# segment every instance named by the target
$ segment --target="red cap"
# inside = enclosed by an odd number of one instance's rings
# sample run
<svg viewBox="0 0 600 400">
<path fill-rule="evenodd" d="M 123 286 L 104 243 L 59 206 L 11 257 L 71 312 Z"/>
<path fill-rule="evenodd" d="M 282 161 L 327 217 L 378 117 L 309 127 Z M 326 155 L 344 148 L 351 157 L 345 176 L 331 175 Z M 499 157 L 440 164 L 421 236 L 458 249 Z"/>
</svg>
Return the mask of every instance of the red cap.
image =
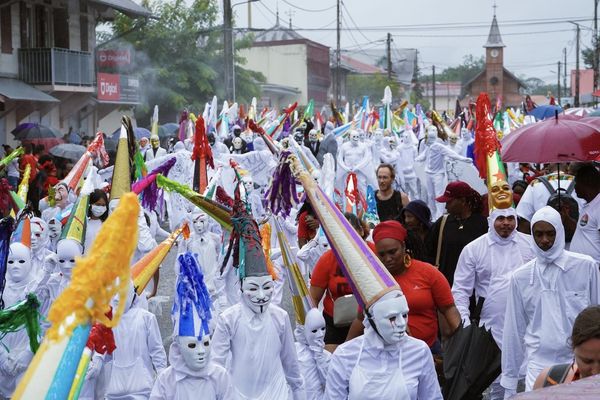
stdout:
<svg viewBox="0 0 600 400">
<path fill-rule="evenodd" d="M 379 224 L 374 228 L 372 237 L 375 242 L 388 238 L 394 239 L 403 242 L 406 238 L 407 234 L 406 230 L 400 222 L 393 220 L 387 220 Z"/>
<path fill-rule="evenodd" d="M 448 184 L 443 194 L 435 199 L 437 200 L 435 201 L 444 203 L 454 199 L 462 198 L 471 196 L 475 191 L 467 183 L 460 181 L 455 181 Z"/>
</svg>

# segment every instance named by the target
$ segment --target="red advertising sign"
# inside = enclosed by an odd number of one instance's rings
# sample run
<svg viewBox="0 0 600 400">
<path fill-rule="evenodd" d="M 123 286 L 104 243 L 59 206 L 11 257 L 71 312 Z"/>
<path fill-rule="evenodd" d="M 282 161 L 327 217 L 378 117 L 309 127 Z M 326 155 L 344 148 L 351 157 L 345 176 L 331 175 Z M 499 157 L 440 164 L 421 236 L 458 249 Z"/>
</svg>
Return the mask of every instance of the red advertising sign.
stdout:
<svg viewBox="0 0 600 400">
<path fill-rule="evenodd" d="M 99 67 L 115 67 L 126 66 L 131 64 L 131 54 L 129 50 L 110 50 L 97 50 L 97 61 Z"/>
<path fill-rule="evenodd" d="M 98 100 L 107 100 L 116 101 L 120 100 L 120 91 L 121 93 L 120 84 L 120 75 L 115 74 L 97 73 L 97 96 Z"/>
</svg>

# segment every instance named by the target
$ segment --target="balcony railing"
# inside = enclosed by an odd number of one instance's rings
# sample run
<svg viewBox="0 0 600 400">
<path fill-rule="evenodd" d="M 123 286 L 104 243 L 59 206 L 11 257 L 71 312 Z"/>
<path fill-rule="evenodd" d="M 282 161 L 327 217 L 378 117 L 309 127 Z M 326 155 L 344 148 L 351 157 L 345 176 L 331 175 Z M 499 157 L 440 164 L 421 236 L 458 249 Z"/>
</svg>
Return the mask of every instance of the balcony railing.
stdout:
<svg viewBox="0 0 600 400">
<path fill-rule="evenodd" d="M 76 51 L 58 48 L 33 48 L 25 49 L 21 48 L 18 53 L 19 69 L 19 79 L 29 84 L 42 85 L 87 86 L 94 86 L 94 67 L 92 54 L 88 52 Z"/>
</svg>

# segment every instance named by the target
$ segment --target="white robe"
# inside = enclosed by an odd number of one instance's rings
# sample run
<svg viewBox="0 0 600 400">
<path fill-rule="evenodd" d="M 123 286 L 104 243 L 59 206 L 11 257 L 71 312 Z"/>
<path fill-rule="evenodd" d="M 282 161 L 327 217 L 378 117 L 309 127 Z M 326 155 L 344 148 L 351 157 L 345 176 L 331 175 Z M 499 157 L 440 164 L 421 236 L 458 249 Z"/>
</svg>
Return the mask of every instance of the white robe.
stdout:
<svg viewBox="0 0 600 400">
<path fill-rule="evenodd" d="M 113 330 L 116 348 L 112 355 L 112 361 L 104 366 L 111 368 L 105 396 L 109 400 L 126 399 L 130 400 L 147 399 L 153 387 L 156 374 L 162 372 L 167 366 L 166 357 L 156 317 L 151 313 L 143 309 L 133 306 L 123 315 L 119 324 Z"/>
<path fill-rule="evenodd" d="M 305 398 L 305 389 L 296 354 L 290 322 L 287 312 L 271 303 L 263 314 L 255 314 L 244 302 L 228 308 L 219 316 L 211 344 L 213 360 L 229 370 L 239 399 L 261 399 L 296 400 Z"/>
<path fill-rule="evenodd" d="M 229 374 L 223 367 L 210 361 L 206 367 L 200 371 L 195 371 L 191 370 L 186 366 L 177 343 L 172 342 L 169 353 L 169 360 L 170 366 L 162 371 L 157 378 L 154 384 L 149 400 L 194 400 L 198 399 L 207 400 L 233 400 L 233 389 Z"/>
<path fill-rule="evenodd" d="M 308 345 L 304 343 L 296 342 L 296 349 L 301 372 L 304 379 L 306 391 L 306 400 L 320 400 L 323 398 L 327 374 L 330 359 L 332 354 L 325 350 L 323 350 L 321 354 L 316 355 L 309 349 Z"/>
</svg>

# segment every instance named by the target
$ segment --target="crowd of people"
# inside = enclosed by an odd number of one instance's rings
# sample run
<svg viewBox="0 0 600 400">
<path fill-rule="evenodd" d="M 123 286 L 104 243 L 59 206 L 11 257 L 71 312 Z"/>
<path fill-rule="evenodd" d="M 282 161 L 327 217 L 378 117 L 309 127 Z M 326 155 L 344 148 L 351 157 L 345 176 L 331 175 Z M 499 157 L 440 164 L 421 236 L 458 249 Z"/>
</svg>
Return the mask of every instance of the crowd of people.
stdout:
<svg viewBox="0 0 600 400">
<path fill-rule="evenodd" d="M 40 332 L 0 323 L 0 398 L 21 398 L 37 384 L 27 370 L 38 366 L 43 355 L 32 344 L 53 329 L 48 316 L 57 300 L 74 282 L 81 257 L 95 257 L 123 229 L 130 200 L 142 206 L 132 216 L 135 246 L 130 261 L 132 275 L 126 292 L 111 299 L 112 313 L 122 312 L 118 325 L 112 329 L 113 349 L 92 350 L 85 372 L 60 383 L 79 388 L 80 399 L 408 399 L 509 398 L 520 392 L 571 382 L 600 373 L 600 172 L 595 162 L 556 165 L 502 164 L 494 181 L 474 178 L 475 125 L 463 125 L 460 135 L 446 136 L 448 122 L 431 115 L 399 130 L 376 126 L 366 130 L 353 126 L 346 130 L 335 112 L 322 124 L 310 118 L 262 127 L 248 119 L 215 124 L 200 117 L 181 129 L 184 133 L 163 149 L 157 135 L 134 140 L 130 119 L 124 118 L 116 152 L 109 166 L 100 132 L 79 162 L 68 166 L 58 163 L 40 147 L 25 143 L 23 155 L 11 157 L 15 150 L 6 144 L 0 228 L 10 232 L 0 238 L 1 271 L 5 271 L 0 308 L 7 318 L 33 294 L 38 302 Z M 489 334 L 497 370 L 479 393 L 455 395 L 457 364 L 449 357 L 455 336 L 477 323 Z M 177 284 L 166 290 L 172 300 L 173 341 L 166 353 L 152 302 L 160 282 L 159 266 L 165 259 L 164 247 L 176 253 L 175 269 Z M 139 273 L 150 265 L 157 267 L 149 273 Z M 58 375 L 47 376 L 54 386 Z M 25 182 L 29 190 L 17 190 Z"/>
</svg>

